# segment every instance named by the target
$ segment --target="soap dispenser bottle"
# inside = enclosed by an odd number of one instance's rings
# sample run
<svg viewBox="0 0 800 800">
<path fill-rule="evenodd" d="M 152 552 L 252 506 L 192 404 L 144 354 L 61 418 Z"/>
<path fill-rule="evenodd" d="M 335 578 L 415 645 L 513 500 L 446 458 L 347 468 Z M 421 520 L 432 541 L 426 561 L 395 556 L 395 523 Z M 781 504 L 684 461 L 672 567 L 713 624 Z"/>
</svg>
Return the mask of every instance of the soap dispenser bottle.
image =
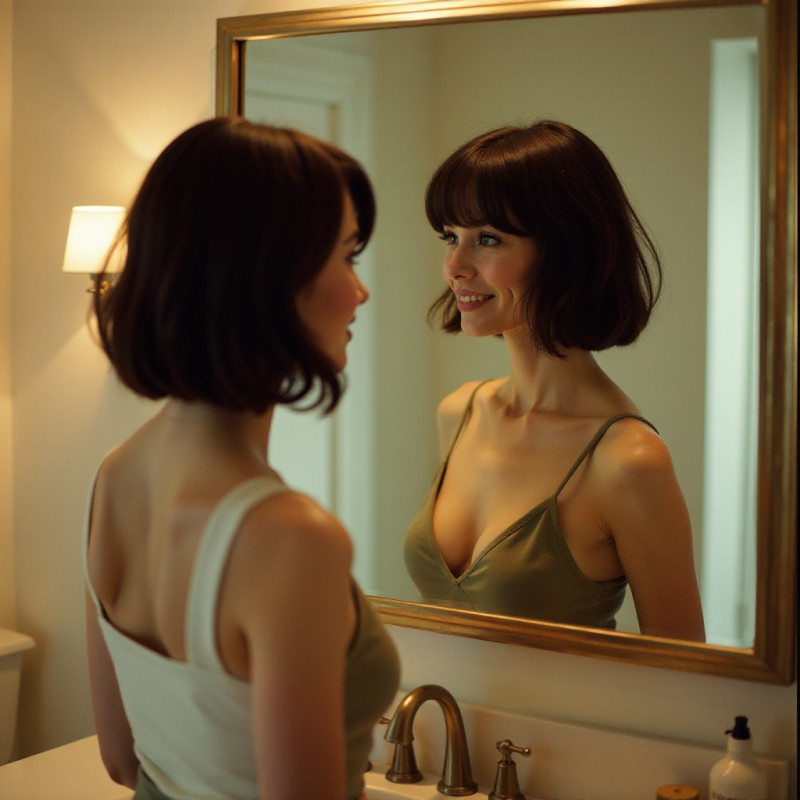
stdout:
<svg viewBox="0 0 800 800">
<path fill-rule="evenodd" d="M 727 754 L 714 764 L 711 770 L 709 780 L 709 800 L 767 800 L 767 778 L 763 769 L 752 755 L 752 744 L 747 716 L 736 716 L 733 730 L 727 730 Z"/>
</svg>

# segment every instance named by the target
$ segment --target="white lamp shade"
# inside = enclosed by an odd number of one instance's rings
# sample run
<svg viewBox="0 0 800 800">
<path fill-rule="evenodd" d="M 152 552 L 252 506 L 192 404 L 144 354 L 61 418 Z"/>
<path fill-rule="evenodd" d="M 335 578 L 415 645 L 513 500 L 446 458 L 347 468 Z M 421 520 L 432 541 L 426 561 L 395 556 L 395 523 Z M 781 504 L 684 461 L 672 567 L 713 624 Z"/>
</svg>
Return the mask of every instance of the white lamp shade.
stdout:
<svg viewBox="0 0 800 800">
<path fill-rule="evenodd" d="M 124 218 L 126 208 L 118 206 L 74 206 L 72 210 L 68 235 L 62 268 L 64 272 L 94 274 L 100 271 Z M 122 261 L 120 247 L 116 255 L 109 263 L 107 272 L 116 272 L 121 269 Z"/>
</svg>

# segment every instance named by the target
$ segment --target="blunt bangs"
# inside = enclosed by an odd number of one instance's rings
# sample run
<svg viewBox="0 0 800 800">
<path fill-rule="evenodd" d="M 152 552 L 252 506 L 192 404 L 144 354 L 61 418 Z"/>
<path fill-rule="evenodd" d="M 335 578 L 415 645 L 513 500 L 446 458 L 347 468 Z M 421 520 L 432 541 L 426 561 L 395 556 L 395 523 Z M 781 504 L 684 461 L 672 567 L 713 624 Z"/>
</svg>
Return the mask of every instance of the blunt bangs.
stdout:
<svg viewBox="0 0 800 800">
<path fill-rule="evenodd" d="M 529 232 L 520 227 L 517 216 L 509 205 L 510 200 L 517 194 L 512 177 L 503 158 L 497 158 L 490 146 L 495 140 L 491 139 L 479 145 L 466 146 L 449 157 L 434 174 L 427 188 L 425 202 L 425 209 L 428 220 L 434 230 L 441 232 L 449 225 L 472 227 L 489 224 L 501 231 L 527 237 Z M 496 134 L 502 134 L 507 129 L 500 129 Z"/>
</svg>

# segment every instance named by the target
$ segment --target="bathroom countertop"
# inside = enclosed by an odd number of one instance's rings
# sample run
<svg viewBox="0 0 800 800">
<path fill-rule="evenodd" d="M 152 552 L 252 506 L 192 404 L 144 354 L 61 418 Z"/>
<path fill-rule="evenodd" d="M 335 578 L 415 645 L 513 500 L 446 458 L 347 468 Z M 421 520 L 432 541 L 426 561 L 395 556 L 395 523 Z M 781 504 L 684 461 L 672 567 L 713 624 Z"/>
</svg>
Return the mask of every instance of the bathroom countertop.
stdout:
<svg viewBox="0 0 800 800">
<path fill-rule="evenodd" d="M 471 743 L 473 774 L 478 783 L 489 785 L 495 776 L 497 753 L 494 743 L 505 737 L 533 749 L 532 757 L 516 762 L 520 782 L 528 797 L 591 797 L 595 800 L 653 797 L 657 786 L 667 783 L 683 783 L 700 788 L 701 800 L 707 799 L 706 782 L 710 766 L 723 755 L 723 749 L 529 717 L 463 704 L 462 711 L 467 728 L 479 732 Z M 111 781 L 102 764 L 96 735 L 48 751 L 0 766 L 0 800 L 132 800 L 133 792 Z M 788 760 L 758 757 L 769 775 L 771 800 L 788 800 L 790 767 Z M 419 725 L 419 742 L 429 742 L 418 754 L 419 769 L 432 775 L 441 771 L 443 751 L 430 743 L 444 744 L 444 736 L 433 738 L 425 725 Z M 371 756 L 375 766 L 391 762 L 391 746 L 379 738 Z M 382 768 L 377 768 L 378 781 L 372 781 L 372 789 L 397 790 L 399 785 L 384 786 L 381 782 Z M 425 707 L 419 711 L 420 723 L 426 723 Z M 591 781 L 591 794 L 586 782 Z M 432 722 L 441 721 L 434 715 Z"/>
<path fill-rule="evenodd" d="M 96 736 L 91 736 L 54 749 L 0 766 L 0 799 L 5 800 L 105 800 L 132 800 L 132 791 L 111 781 L 102 765 Z"/>
</svg>

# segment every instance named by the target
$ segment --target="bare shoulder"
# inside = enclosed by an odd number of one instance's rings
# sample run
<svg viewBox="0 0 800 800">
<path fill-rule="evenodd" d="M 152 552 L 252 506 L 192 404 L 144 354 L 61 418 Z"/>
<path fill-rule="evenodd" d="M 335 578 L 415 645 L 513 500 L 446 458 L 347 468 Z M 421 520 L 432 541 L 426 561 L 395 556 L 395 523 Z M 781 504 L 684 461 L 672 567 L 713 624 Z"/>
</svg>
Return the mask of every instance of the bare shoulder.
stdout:
<svg viewBox="0 0 800 800">
<path fill-rule="evenodd" d="M 471 396 L 483 381 L 472 381 L 462 385 L 457 389 L 447 395 L 440 401 L 437 411 L 437 426 L 439 434 L 440 454 L 444 457 L 455 435 L 464 412 Z"/>
<path fill-rule="evenodd" d="M 130 453 L 132 447 L 129 440 L 118 445 L 107 453 L 97 469 L 93 488 L 95 500 L 104 500 L 115 493 L 119 484 L 124 483 L 130 487 L 130 480 L 131 464 L 135 462 L 135 456 Z M 123 497 L 128 495 L 123 493 Z"/>
<path fill-rule="evenodd" d="M 481 381 L 472 381 L 462 385 L 458 388 L 444 397 L 440 402 L 438 408 L 438 415 L 440 419 L 453 418 L 459 420 L 473 392 L 480 385 Z"/>
<path fill-rule="evenodd" d="M 352 557 L 352 545 L 347 531 L 338 519 L 309 496 L 293 491 L 289 491 L 269 498 L 256 506 L 248 513 L 243 521 L 238 535 L 236 548 L 246 560 L 254 559 L 263 564 L 263 557 L 275 559 L 288 566 L 294 563 L 311 564 L 319 562 L 349 570 Z"/>
<path fill-rule="evenodd" d="M 668 446 L 662 438 L 652 427 L 638 419 L 629 418 L 617 421 L 610 427 L 598 444 L 594 455 L 595 467 L 602 479 L 618 489 L 634 488 L 638 485 L 646 485 L 653 481 L 660 481 L 667 477 L 674 478 L 674 466 Z"/>
<path fill-rule="evenodd" d="M 295 492 L 288 492 L 267 499 L 252 509 L 242 522 L 232 549 L 227 569 L 223 605 L 228 619 L 247 633 L 249 639 L 274 636 L 283 629 L 286 609 L 292 607 L 295 617 L 328 616 L 345 608 L 349 594 L 352 546 L 347 532 L 337 519 L 309 497 Z"/>
<path fill-rule="evenodd" d="M 354 625 L 351 594 L 352 546 L 347 532 L 338 520 L 311 498 L 295 492 L 287 492 L 267 499 L 253 508 L 242 521 L 230 554 L 220 598 L 220 652 L 227 669 L 239 678 L 267 680 L 262 689 L 276 679 L 287 680 L 286 666 L 310 662 L 310 641 L 327 653 L 343 652 Z"/>
</svg>

